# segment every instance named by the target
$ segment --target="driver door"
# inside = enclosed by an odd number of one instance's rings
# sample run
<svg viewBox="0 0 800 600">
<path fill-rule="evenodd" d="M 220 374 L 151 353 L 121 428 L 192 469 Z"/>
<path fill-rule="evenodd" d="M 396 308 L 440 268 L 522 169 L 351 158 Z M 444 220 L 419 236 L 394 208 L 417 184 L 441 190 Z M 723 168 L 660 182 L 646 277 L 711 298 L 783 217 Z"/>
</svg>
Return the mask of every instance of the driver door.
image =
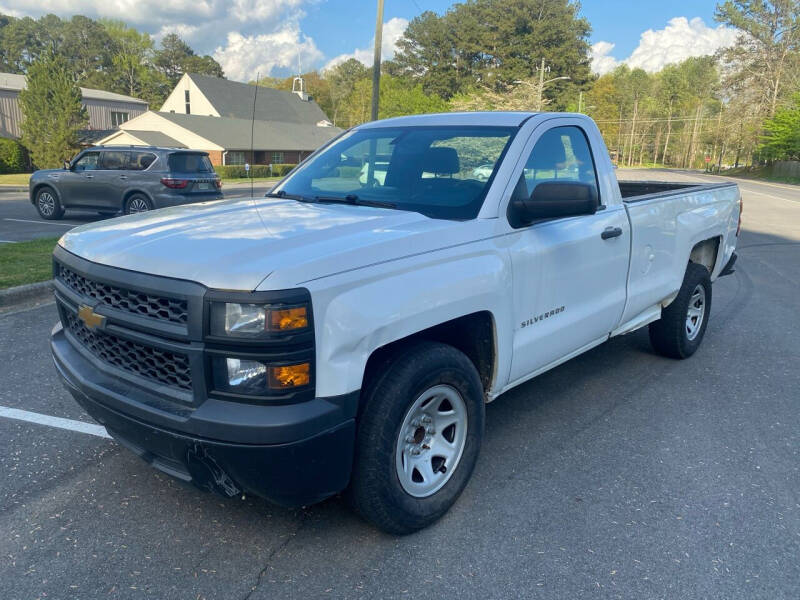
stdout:
<svg viewBox="0 0 800 600">
<path fill-rule="evenodd" d="M 87 206 L 92 204 L 92 198 L 96 193 L 95 178 L 98 174 L 100 151 L 87 151 L 72 163 L 70 170 L 63 173 L 59 179 L 59 190 L 61 194 L 61 202 L 63 206 Z"/>
<path fill-rule="evenodd" d="M 541 220 L 522 227 L 511 249 L 513 285 L 514 342 L 510 381 L 515 381 L 530 375 L 590 345 L 604 340 L 619 322 L 625 301 L 630 235 L 627 217 L 623 206 L 605 207 L 600 192 L 592 153 L 586 133 L 579 126 L 557 126 L 543 131 L 535 141 L 521 175 L 520 187 L 524 186 L 528 195 L 542 182 L 573 181 L 596 186 L 600 203 L 595 214 Z"/>
</svg>

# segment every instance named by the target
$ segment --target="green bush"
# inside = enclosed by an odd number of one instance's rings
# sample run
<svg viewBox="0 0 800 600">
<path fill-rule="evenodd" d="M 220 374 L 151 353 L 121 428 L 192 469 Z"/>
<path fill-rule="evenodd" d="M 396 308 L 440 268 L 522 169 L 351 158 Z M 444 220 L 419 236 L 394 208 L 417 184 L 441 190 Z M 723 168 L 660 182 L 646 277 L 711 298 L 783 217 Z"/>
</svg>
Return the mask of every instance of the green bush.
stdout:
<svg viewBox="0 0 800 600">
<path fill-rule="evenodd" d="M 234 165 L 216 166 L 215 169 L 221 178 L 229 179 L 250 177 L 255 178 L 262 178 L 283 176 L 297 165 L 291 164 L 274 164 L 271 173 L 269 165 L 251 165 L 249 176 L 243 165 Z"/>
<path fill-rule="evenodd" d="M 25 149 L 17 140 L 6 138 L 0 138 L 0 173 L 22 173 L 28 171 L 28 163 Z"/>
</svg>

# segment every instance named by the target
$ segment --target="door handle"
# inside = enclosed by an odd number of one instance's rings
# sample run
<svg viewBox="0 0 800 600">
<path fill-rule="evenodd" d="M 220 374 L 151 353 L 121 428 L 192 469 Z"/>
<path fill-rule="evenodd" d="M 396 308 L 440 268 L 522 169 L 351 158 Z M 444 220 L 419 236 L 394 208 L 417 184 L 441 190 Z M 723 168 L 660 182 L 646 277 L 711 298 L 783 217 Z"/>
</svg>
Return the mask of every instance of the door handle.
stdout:
<svg viewBox="0 0 800 600">
<path fill-rule="evenodd" d="M 88 179 L 93 179 L 94 176 L 89 174 L 85 174 L 84 177 Z"/>
<path fill-rule="evenodd" d="M 126 180 L 128 179 L 128 176 L 124 175 L 120 175 L 119 178 L 119 179 Z"/>
<path fill-rule="evenodd" d="M 601 234 L 601 238 L 605 240 L 621 236 L 623 232 L 621 227 L 609 227 L 604 230 Z"/>
</svg>

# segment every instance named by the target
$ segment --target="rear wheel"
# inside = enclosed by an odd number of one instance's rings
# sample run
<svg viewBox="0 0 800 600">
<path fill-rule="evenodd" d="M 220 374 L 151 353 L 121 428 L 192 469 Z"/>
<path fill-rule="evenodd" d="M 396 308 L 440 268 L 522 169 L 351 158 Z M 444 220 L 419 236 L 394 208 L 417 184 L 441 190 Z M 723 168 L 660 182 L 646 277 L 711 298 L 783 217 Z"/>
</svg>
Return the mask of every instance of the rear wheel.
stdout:
<svg viewBox="0 0 800 600">
<path fill-rule="evenodd" d="M 150 211 L 153 207 L 149 199 L 145 196 L 141 194 L 133 194 L 127 201 L 125 205 L 125 214 L 132 214 Z"/>
<path fill-rule="evenodd" d="M 467 484 L 477 460 L 484 429 L 484 402 L 482 385 L 474 365 L 463 353 L 448 345 L 430 342 L 420 342 L 404 349 L 395 359 L 387 363 L 365 388 L 364 407 L 359 419 L 353 475 L 348 496 L 355 510 L 368 521 L 389 534 L 406 534 L 424 528 L 439 519 L 455 502 Z"/>
<path fill-rule="evenodd" d="M 42 218 L 48 220 L 57 220 L 62 218 L 64 214 L 64 210 L 55 191 L 51 188 L 46 186 L 39 189 L 36 195 L 36 200 L 35 204 L 37 211 Z"/>
<path fill-rule="evenodd" d="M 658 353 L 673 358 L 684 359 L 694 354 L 703 339 L 711 309 L 712 288 L 708 269 L 702 265 L 689 262 L 682 286 L 677 297 L 662 313 L 661 319 L 649 325 L 650 342 Z"/>
</svg>

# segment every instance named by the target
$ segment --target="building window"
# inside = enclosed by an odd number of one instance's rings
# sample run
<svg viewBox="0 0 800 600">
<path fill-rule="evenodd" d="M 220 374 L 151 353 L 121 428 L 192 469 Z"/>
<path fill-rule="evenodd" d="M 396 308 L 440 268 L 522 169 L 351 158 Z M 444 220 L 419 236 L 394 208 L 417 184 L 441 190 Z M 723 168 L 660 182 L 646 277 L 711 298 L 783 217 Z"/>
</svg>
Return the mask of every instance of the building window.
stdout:
<svg viewBox="0 0 800 600">
<path fill-rule="evenodd" d="M 284 162 L 284 153 L 282 152 L 273 152 L 272 155 L 272 164 L 283 164 Z"/>
<path fill-rule="evenodd" d="M 245 153 L 242 151 L 229 151 L 226 155 L 226 165 L 245 165 Z"/>
<path fill-rule="evenodd" d="M 185 113 L 187 114 L 191 114 L 190 107 L 190 92 L 187 88 L 187 90 L 185 90 Z"/>
<path fill-rule="evenodd" d="M 129 113 L 116 111 L 111 111 L 111 117 L 112 127 L 119 127 L 123 123 L 129 120 Z"/>
</svg>

